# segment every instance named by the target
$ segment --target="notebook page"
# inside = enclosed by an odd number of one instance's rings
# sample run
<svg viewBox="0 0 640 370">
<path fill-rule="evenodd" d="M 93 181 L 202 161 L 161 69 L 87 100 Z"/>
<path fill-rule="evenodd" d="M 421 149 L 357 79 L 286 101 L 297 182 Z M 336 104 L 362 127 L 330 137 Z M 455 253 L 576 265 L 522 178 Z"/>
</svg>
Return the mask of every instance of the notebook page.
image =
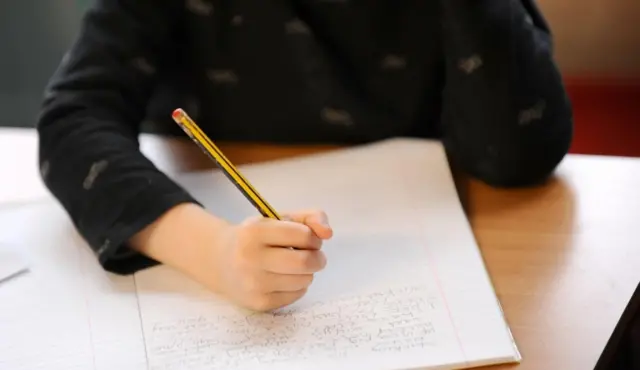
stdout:
<svg viewBox="0 0 640 370">
<path fill-rule="evenodd" d="M 472 231 L 458 197 L 443 146 L 438 141 L 400 138 L 387 140 L 350 149 L 274 163 L 245 166 L 243 171 L 277 209 L 294 209 L 302 207 L 317 207 L 326 210 L 337 235 L 344 232 L 365 234 L 374 230 L 385 230 L 405 235 L 419 235 L 424 239 L 431 268 L 437 272 L 441 292 L 449 307 L 468 366 L 476 366 L 507 362 L 518 362 L 521 358 L 504 317 Z M 240 202 L 232 192 L 222 191 L 225 200 L 212 195 L 211 188 L 226 189 L 226 184 L 217 181 L 217 175 L 201 174 L 181 179 L 209 206 L 227 210 L 226 201 Z"/>
<path fill-rule="evenodd" d="M 136 277 L 150 369 L 355 369 L 359 368 L 376 369 L 413 368 L 444 363 L 460 365 L 464 360 L 445 305 L 440 297 L 430 269 L 425 265 L 425 249 L 419 240 L 404 239 L 399 235 L 373 234 L 338 238 L 327 243 L 324 248 L 330 262 L 326 270 L 317 275 L 311 288 L 304 298 L 290 306 L 272 313 L 251 313 L 231 306 L 181 275 L 163 266 L 140 273 Z"/>
<path fill-rule="evenodd" d="M 23 255 L 12 246 L 0 244 L 0 284 L 28 270 L 28 264 Z"/>
<path fill-rule="evenodd" d="M 7 209 L 0 212 L 0 224 L 2 228 L 0 242 L 20 248 L 29 261 L 30 271 L 14 278 L 5 284 L 0 284 L 0 369 L 23 370 L 79 370 L 146 369 L 145 356 L 133 279 L 129 277 L 110 276 L 101 270 L 88 248 L 74 232 L 66 216 L 56 204 L 48 203 Z M 33 225 L 38 225 L 38 231 L 34 232 Z"/>
<path fill-rule="evenodd" d="M 332 243 L 343 246 L 342 254 L 370 244 L 383 251 L 386 259 L 394 255 L 403 261 L 402 268 L 392 274 L 391 280 L 381 281 L 379 285 L 348 285 L 354 292 L 347 289 L 348 274 L 358 263 L 340 269 L 339 262 L 348 258 L 343 255 L 329 256 L 327 272 L 324 276 L 337 279 L 342 283 L 333 285 L 332 298 L 386 291 L 389 284 L 402 286 L 409 281 L 420 281 L 428 286 L 427 290 L 414 294 L 437 303 L 438 334 L 444 337 L 436 343 L 446 349 L 440 351 L 446 358 L 399 356 L 397 363 L 374 362 L 382 368 L 403 368 L 403 360 L 423 360 L 423 368 L 437 362 L 443 369 L 518 361 L 520 357 L 502 313 L 470 228 L 458 199 L 442 146 L 434 141 L 395 139 L 357 148 L 302 158 L 245 166 L 241 170 L 277 210 L 317 207 L 327 211 L 336 236 Z M 161 343 L 171 337 L 153 337 L 152 325 L 212 312 L 210 297 L 201 291 L 188 290 L 165 294 L 166 286 L 184 287 L 186 282 L 160 268 L 138 277 L 139 291 L 148 349 L 152 357 L 161 355 L 149 348 L 149 343 Z M 176 180 L 181 183 L 208 207 L 230 220 L 237 221 L 257 213 L 220 172 L 215 171 L 179 176 Z M 319 277 L 314 283 L 315 296 L 304 297 L 314 302 L 321 301 L 323 279 Z M 406 269 L 418 258 L 409 252 L 414 249 L 423 251 L 422 269 Z M 371 365 L 357 353 L 350 358 L 347 368 Z M 386 243 L 366 242 L 371 235 L 385 235 Z M 218 351 L 220 343 L 213 340 L 206 351 Z M 452 331 L 457 343 L 457 349 L 452 349 L 450 340 Z M 203 295 L 207 297 L 206 310 L 194 302 L 202 302 Z M 413 280 L 410 271 L 420 271 L 420 278 Z M 314 360 L 306 362 L 304 368 L 321 363 Z M 442 308 L 447 312 L 448 321 L 442 319 Z M 373 262 L 383 263 L 384 258 L 380 257 Z M 450 331 L 445 330 L 447 321 L 451 324 Z M 154 289 L 154 295 L 149 295 L 148 289 Z M 369 265 L 371 274 L 377 269 Z M 372 289 L 366 292 L 355 289 Z"/>
</svg>

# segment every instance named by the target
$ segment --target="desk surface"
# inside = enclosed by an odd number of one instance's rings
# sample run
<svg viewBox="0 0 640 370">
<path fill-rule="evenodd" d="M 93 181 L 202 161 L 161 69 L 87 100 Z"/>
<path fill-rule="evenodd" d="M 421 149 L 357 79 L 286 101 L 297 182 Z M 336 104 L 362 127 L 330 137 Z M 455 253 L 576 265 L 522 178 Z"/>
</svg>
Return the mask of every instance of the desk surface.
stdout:
<svg viewBox="0 0 640 370">
<path fill-rule="evenodd" d="M 518 190 L 496 190 L 472 180 L 460 179 L 459 186 L 480 248 L 509 323 L 524 358 L 522 364 L 496 367 L 490 369 L 542 369 L 585 370 L 593 367 L 640 278 L 640 159 L 570 155 L 560 166 L 555 179 L 543 187 Z M 0 205 L 30 201 L 49 196 L 37 174 L 37 138 L 31 130 L 8 129 L 0 131 L 0 173 L 4 174 L 0 186 Z M 189 142 L 142 136 L 141 148 L 161 169 L 171 172 L 210 168 L 210 161 Z M 279 147 L 228 144 L 220 146 L 230 159 L 238 164 L 313 153 L 331 147 Z"/>
</svg>

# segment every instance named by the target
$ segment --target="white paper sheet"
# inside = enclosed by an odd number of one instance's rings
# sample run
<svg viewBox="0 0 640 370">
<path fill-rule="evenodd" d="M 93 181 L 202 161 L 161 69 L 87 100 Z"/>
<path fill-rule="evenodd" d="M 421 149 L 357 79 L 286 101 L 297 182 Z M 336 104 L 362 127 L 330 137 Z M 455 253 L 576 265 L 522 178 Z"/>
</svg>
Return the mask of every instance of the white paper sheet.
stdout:
<svg viewBox="0 0 640 370">
<path fill-rule="evenodd" d="M 19 246 L 30 262 L 30 271 L 5 284 L 0 284 L 0 369 L 23 370 L 111 370 L 115 369 L 138 370 L 146 369 L 145 355 L 133 278 L 108 275 L 100 269 L 95 258 L 75 232 L 60 208 L 51 204 L 22 207 L 0 212 L 0 224 L 4 227 L 0 236 L 0 242 L 8 245 Z"/>
<path fill-rule="evenodd" d="M 2 283 L 18 275 L 28 271 L 28 263 L 26 259 L 15 247 L 7 245 L 0 244 L 0 288 Z"/>
<path fill-rule="evenodd" d="M 302 300 L 273 314 L 257 314 L 238 309 L 226 304 L 195 284 L 164 267 L 150 270 L 136 275 L 150 369 L 306 369 L 409 368 L 446 363 L 460 365 L 465 361 L 445 304 L 441 297 L 426 261 L 427 257 L 421 242 L 417 240 L 405 240 L 399 235 L 374 235 L 366 237 L 331 241 L 325 248 L 330 263 L 325 271 L 318 274 L 310 291 Z"/>
<path fill-rule="evenodd" d="M 277 210 L 317 207 L 327 211 L 336 237 L 325 245 L 328 261 L 327 269 L 318 275 L 304 299 L 275 315 L 255 315 L 233 308 L 164 266 L 136 274 L 136 279 L 150 369 L 359 369 L 454 368 L 520 360 L 519 355 L 508 330 L 456 192 L 441 145 L 434 142 L 406 140 L 390 140 L 376 145 L 299 159 L 244 167 L 242 171 Z M 178 180 L 206 205 L 228 219 L 238 221 L 257 212 L 221 174 L 204 173 L 181 176 Z"/>
<path fill-rule="evenodd" d="M 278 211 L 315 207 L 327 210 L 336 236 L 324 246 L 328 259 L 327 269 L 318 275 L 306 297 L 274 315 L 248 313 L 226 304 L 190 280 L 162 265 L 130 277 L 114 276 L 103 271 L 81 238 L 77 235 L 63 210 L 54 202 L 0 211 L 0 244 L 16 246 L 29 262 L 30 271 L 0 286 L 0 369 L 24 370 L 181 369 L 396 369 L 436 367 L 442 369 L 516 361 L 520 358 L 511 337 L 453 185 L 441 144 L 419 140 L 391 140 L 374 145 L 311 157 L 243 167 L 242 171 Z M 205 204 L 233 222 L 258 213 L 219 171 L 178 176 L 177 180 Z"/>
</svg>

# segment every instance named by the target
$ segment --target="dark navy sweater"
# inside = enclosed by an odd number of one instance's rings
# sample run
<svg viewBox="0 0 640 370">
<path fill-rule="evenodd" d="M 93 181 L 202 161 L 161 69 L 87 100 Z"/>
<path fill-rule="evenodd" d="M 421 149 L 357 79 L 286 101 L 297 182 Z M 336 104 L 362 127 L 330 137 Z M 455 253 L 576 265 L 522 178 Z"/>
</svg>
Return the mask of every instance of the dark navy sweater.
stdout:
<svg viewBox="0 0 640 370">
<path fill-rule="evenodd" d="M 171 126 L 171 110 L 183 106 L 214 140 L 255 141 L 278 143 L 364 143 L 395 136 L 441 138 L 452 161 L 468 174 L 495 186 L 525 186 L 545 179 L 568 151 L 572 136 L 572 111 L 553 57 L 549 27 L 532 0 L 97 0 L 87 13 L 77 39 L 49 83 L 37 125 L 40 141 L 40 164 L 43 181 L 65 209 L 106 270 L 128 274 L 153 262 L 128 250 L 125 241 L 177 203 L 197 201 L 140 153 L 137 140 L 142 122 Z"/>
</svg>

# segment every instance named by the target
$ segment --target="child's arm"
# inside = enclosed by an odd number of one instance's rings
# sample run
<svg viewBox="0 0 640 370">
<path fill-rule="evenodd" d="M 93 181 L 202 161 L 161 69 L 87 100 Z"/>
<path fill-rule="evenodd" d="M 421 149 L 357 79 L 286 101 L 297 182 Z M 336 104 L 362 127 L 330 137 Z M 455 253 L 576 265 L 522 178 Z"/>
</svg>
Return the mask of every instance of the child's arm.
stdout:
<svg viewBox="0 0 640 370">
<path fill-rule="evenodd" d="M 39 154 L 42 178 L 48 188 L 64 207 L 77 228 L 93 249 L 106 270 L 125 273 L 155 262 L 122 247 L 131 236 L 177 204 L 194 201 L 187 193 L 158 170 L 139 152 L 137 140 L 139 124 L 143 119 L 151 92 L 164 65 L 173 61 L 176 24 L 181 17 L 183 1 L 175 0 L 141 1 L 131 0 L 98 0 L 87 13 L 78 38 L 51 80 L 47 90 L 37 128 L 39 135 Z"/>
<path fill-rule="evenodd" d="M 96 253 L 102 265 L 112 272 L 129 273 L 158 262 L 172 266 L 235 303 L 252 309 L 267 310 L 289 304 L 304 295 L 316 272 L 324 268 L 325 258 L 321 250 L 322 241 L 333 236 L 323 212 L 303 212 L 290 215 L 291 221 L 277 221 L 259 217 L 234 226 L 207 212 L 186 192 L 161 172 L 140 153 L 137 144 L 139 122 L 143 120 L 150 94 L 164 65 L 174 60 L 176 21 L 183 11 L 183 0 L 97 0 L 84 22 L 80 37 L 51 81 L 38 125 L 42 179 L 64 207 L 77 228 Z"/>
<path fill-rule="evenodd" d="M 468 173 L 494 186 L 518 186 L 529 185 L 543 180 L 550 175 L 567 152 L 572 138 L 573 127 L 571 106 L 552 56 L 551 36 L 547 24 L 531 0 L 442 0 L 444 43 L 446 58 L 446 82 L 443 107 L 444 143 L 455 161 Z"/>
</svg>

